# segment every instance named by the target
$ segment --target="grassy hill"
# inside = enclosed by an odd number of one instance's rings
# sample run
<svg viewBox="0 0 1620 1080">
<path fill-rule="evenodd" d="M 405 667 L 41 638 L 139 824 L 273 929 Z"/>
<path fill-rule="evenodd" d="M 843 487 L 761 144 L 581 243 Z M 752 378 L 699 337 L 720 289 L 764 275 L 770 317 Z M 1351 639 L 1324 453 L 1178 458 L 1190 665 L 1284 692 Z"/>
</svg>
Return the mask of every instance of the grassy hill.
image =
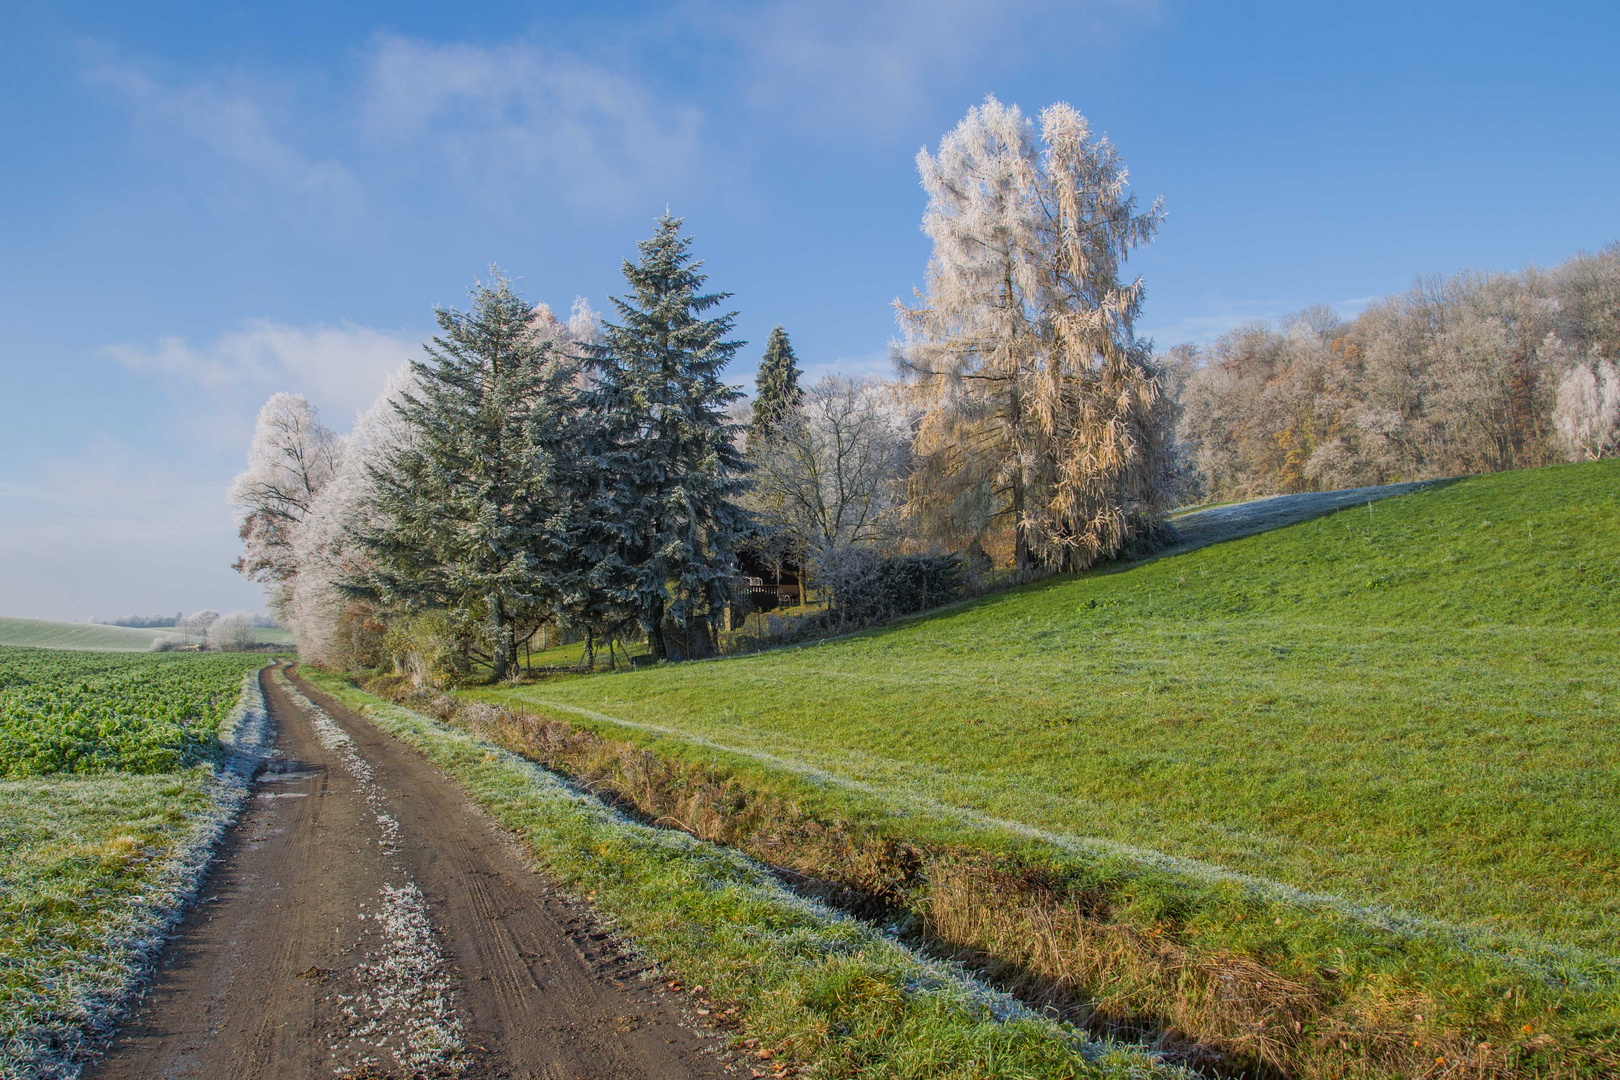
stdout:
<svg viewBox="0 0 1620 1080">
<path fill-rule="evenodd" d="M 44 620 L 0 617 L 0 645 L 99 651 L 143 651 L 149 648 L 155 638 L 178 636 L 167 628 L 135 628 Z"/>
<path fill-rule="evenodd" d="M 1620 461 L 1505 473 L 1444 484 L 1243 539 L 1027 587 L 819 646 L 479 693 L 682 758 L 747 772 L 751 782 L 832 802 L 908 837 L 1002 849 L 1049 847 L 1052 860 L 1160 882 L 1125 889 L 1114 914 L 1139 926 L 1169 925 L 1189 947 L 1328 964 L 1353 924 L 1406 942 L 1377 961 L 1381 990 L 1455 996 L 1454 1008 L 1477 1013 L 1529 971 L 1560 1004 L 1612 1033 L 1620 1006 Z M 1225 889 L 1282 903 L 1274 923 L 1239 925 L 1244 914 L 1185 900 Z M 1576 1010 L 1570 986 L 1597 993 Z"/>
<path fill-rule="evenodd" d="M 111 652 L 133 652 L 148 650 L 155 638 L 172 638 L 180 636 L 171 628 L 137 628 L 46 620 L 0 617 L 0 646 L 17 646 Z M 291 632 L 277 628 L 252 628 L 253 641 L 266 644 L 292 644 Z"/>
</svg>

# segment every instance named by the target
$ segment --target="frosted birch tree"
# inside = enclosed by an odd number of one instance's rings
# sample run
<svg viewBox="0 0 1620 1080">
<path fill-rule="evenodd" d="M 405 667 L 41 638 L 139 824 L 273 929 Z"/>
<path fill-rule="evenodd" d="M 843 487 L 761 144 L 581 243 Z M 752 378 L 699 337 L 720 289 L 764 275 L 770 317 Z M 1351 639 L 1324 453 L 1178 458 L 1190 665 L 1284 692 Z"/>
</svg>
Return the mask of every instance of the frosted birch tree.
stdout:
<svg viewBox="0 0 1620 1080">
<path fill-rule="evenodd" d="M 297 528 L 336 469 L 336 437 L 321 424 L 313 406 L 300 395 L 277 393 L 262 407 L 248 454 L 247 468 L 236 477 L 230 489 L 230 500 L 243 515 L 239 531 L 245 549 L 233 566 L 238 572 L 267 586 L 270 607 L 278 617 L 285 618 L 293 599 L 293 583 L 298 571 L 293 539 Z"/>
<path fill-rule="evenodd" d="M 1039 130 L 1016 109 L 989 98 L 942 140 L 937 156 L 922 150 L 916 160 L 929 201 L 922 228 L 935 244 L 923 292 L 914 307 L 896 304 L 904 332 L 896 353 L 922 414 L 908 504 L 926 539 L 954 547 L 973 541 L 997 525 L 1013 529 L 1016 566 L 1083 566 L 1153 536 L 1174 493 L 1173 408 L 1163 375 L 1133 331 L 1143 298 L 1142 281 L 1121 279 L 1130 249 L 1149 240 L 1163 216 L 1158 204 L 1139 213 L 1117 154 L 1107 140 L 1093 137 L 1083 116 L 1063 103 L 1042 111 Z"/>
<path fill-rule="evenodd" d="M 377 511 L 375 473 L 386 471 L 388 459 L 412 443 L 411 430 L 398 409 L 416 384 L 409 364 L 391 374 L 378 398 L 357 419 L 353 430 L 339 442 L 338 465 L 330 482 L 319 492 L 294 537 L 294 553 L 298 570 L 292 602 L 286 620 L 301 657 L 345 668 L 369 661 L 362 641 L 371 611 L 370 606 L 349 595 L 343 583 L 362 580 L 373 566 L 361 537 L 368 531 L 386 524 Z"/>
</svg>

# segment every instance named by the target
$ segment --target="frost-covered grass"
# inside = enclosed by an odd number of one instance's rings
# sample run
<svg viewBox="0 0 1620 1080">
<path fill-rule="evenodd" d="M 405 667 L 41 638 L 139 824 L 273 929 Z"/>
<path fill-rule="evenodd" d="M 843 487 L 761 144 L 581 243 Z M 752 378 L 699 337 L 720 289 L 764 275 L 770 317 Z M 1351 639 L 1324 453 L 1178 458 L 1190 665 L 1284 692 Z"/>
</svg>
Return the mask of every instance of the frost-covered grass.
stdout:
<svg viewBox="0 0 1620 1080">
<path fill-rule="evenodd" d="M 1163 1070 L 1142 1054 L 1111 1044 L 1088 1041 L 1076 1031 L 1037 1017 L 948 967 L 921 959 L 871 928 L 795 896 L 756 864 L 734 852 L 679 833 L 636 824 L 534 765 L 462 732 L 359 691 L 340 678 L 310 674 L 313 682 L 387 731 L 415 746 L 464 785 L 497 821 L 520 837 L 539 866 L 589 898 L 622 929 L 640 952 L 659 961 L 668 975 L 706 986 L 710 997 L 740 1004 L 745 1033 L 823 1077 L 984 1078 L 1140 1076 Z"/>
<path fill-rule="evenodd" d="M 731 772 L 742 783 L 916 843 L 977 848 L 1055 867 L 1078 888 L 1104 891 L 1113 918 L 1206 955 L 1254 957 L 1363 1010 L 1371 1024 L 1535 1043 L 1612 1044 L 1620 1012 L 1620 584 L 1620 461 L 1476 477 L 1198 551 L 1049 581 L 815 647 L 466 694 L 536 711 L 678 759 Z"/>
<path fill-rule="evenodd" d="M 245 799 L 255 756 L 271 735 L 255 675 L 241 676 L 237 708 L 218 725 L 219 761 L 154 775 L 110 773 L 90 777 L 58 775 L 0 782 L 0 1078 L 72 1077 L 112 1027 L 121 1008 L 201 882 L 219 838 Z"/>
</svg>

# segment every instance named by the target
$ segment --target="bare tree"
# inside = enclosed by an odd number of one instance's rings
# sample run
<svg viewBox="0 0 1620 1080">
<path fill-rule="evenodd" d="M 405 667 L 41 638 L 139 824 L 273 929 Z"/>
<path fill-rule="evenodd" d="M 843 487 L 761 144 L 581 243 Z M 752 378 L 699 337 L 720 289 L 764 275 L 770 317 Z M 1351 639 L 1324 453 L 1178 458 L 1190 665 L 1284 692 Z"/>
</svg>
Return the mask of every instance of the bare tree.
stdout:
<svg viewBox="0 0 1620 1080">
<path fill-rule="evenodd" d="M 769 436 L 749 440 L 749 454 L 757 469 L 749 505 L 771 529 L 785 536 L 806 556 L 838 546 L 880 544 L 893 537 L 903 465 L 909 444 L 909 427 L 892 388 L 875 380 L 860 380 L 831 375 L 822 378 L 803 396 L 801 408 L 780 415 Z"/>
<path fill-rule="evenodd" d="M 206 640 L 208 648 L 217 651 L 243 651 L 252 647 L 255 643 L 251 617 L 244 613 L 235 612 L 219 618 L 211 623 L 207 631 Z"/>
<path fill-rule="evenodd" d="M 180 630 L 184 644 L 202 644 L 206 641 L 209 630 L 220 617 L 217 611 L 206 609 L 192 613 L 180 620 L 175 626 Z"/>
<path fill-rule="evenodd" d="M 244 515 L 239 529 L 245 552 L 232 566 L 245 576 L 268 585 L 270 607 L 283 618 L 292 601 L 292 583 L 297 571 L 293 532 L 307 515 L 315 499 L 334 474 L 336 463 L 336 438 L 320 423 L 315 410 L 303 396 L 280 392 L 269 399 L 259 414 L 255 434 L 249 449 L 247 468 L 235 478 L 230 490 L 230 500 Z"/>
<path fill-rule="evenodd" d="M 1598 356 L 1594 347 L 1592 363 L 1575 366 L 1568 371 L 1558 387 L 1553 417 L 1560 441 L 1571 461 L 1620 456 L 1620 367 Z"/>
</svg>

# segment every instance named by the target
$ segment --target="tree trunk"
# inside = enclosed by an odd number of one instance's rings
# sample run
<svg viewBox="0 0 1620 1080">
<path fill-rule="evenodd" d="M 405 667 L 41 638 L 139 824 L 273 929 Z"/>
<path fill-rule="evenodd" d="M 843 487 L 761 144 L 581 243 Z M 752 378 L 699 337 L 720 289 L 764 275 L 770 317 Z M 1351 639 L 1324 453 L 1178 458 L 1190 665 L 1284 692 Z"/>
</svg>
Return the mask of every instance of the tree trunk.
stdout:
<svg viewBox="0 0 1620 1080">
<path fill-rule="evenodd" d="M 491 607 L 492 618 L 494 622 L 494 647 L 491 663 L 490 684 L 499 683 L 507 677 L 511 667 L 513 644 L 511 640 L 511 628 L 507 621 L 502 602 L 497 598 L 492 600 Z"/>
<path fill-rule="evenodd" d="M 1030 567 L 1030 548 L 1026 528 L 1023 520 L 1025 504 L 1024 482 L 1021 471 L 1014 473 L 1012 485 L 1012 513 L 1014 522 L 1015 542 L 1015 569 L 1020 575 Z"/>
<path fill-rule="evenodd" d="M 658 602 L 651 611 L 652 618 L 648 630 L 648 639 L 654 655 L 660 661 L 666 661 L 669 657 L 667 644 L 664 633 L 664 603 Z"/>
</svg>

